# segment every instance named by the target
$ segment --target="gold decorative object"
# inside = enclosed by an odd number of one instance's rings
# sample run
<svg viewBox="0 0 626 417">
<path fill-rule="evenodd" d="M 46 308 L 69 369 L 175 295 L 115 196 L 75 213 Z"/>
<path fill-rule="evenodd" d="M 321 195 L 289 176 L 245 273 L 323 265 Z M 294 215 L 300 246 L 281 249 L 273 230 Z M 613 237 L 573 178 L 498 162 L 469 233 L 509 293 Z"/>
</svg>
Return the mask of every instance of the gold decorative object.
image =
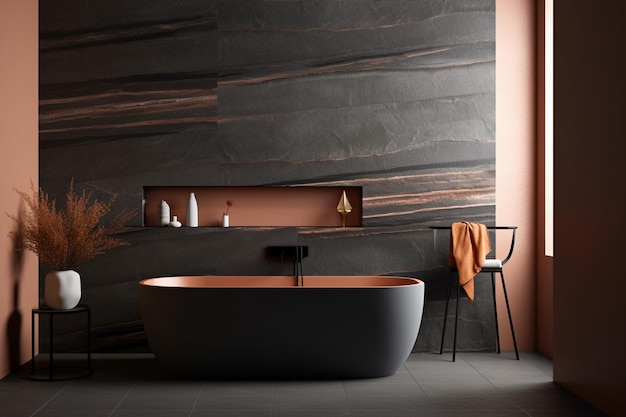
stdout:
<svg viewBox="0 0 626 417">
<path fill-rule="evenodd" d="M 342 226 L 346 228 L 346 222 L 348 214 L 352 211 L 352 208 L 350 203 L 347 197 L 345 190 L 344 190 L 340 199 L 339 203 L 337 207 L 337 210 L 340 214 L 342 218 Z"/>
</svg>

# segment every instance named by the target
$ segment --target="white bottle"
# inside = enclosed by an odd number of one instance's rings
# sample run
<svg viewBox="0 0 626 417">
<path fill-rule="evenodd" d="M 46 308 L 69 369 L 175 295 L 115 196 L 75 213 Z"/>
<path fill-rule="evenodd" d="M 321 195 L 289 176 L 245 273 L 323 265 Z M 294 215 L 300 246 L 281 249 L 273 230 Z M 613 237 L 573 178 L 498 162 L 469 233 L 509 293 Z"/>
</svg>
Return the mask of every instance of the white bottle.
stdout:
<svg viewBox="0 0 626 417">
<path fill-rule="evenodd" d="M 197 201 L 193 192 L 190 194 L 187 206 L 187 227 L 198 227 L 198 208 Z"/>
<path fill-rule="evenodd" d="M 158 208 L 158 217 L 159 225 L 162 226 L 166 226 L 169 224 L 170 220 L 170 208 L 166 201 L 162 200 L 159 205 Z"/>
</svg>

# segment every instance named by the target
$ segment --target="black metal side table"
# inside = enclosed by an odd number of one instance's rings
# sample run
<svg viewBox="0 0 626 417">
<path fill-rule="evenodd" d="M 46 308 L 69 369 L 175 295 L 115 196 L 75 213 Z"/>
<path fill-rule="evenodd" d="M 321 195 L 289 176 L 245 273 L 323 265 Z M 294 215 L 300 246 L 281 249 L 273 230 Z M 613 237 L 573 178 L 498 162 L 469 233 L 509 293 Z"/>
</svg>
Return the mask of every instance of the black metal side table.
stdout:
<svg viewBox="0 0 626 417">
<path fill-rule="evenodd" d="M 64 310 L 60 310 L 44 308 L 36 308 L 32 309 L 32 323 L 31 362 L 31 371 L 24 376 L 29 379 L 43 381 L 52 381 L 76 379 L 88 376 L 93 373 L 91 366 L 91 319 L 90 308 L 85 305 L 79 305 L 72 309 Z M 53 340 L 54 342 L 54 330 L 53 325 L 55 316 L 60 316 L 73 314 L 86 313 L 87 319 L 87 352 L 86 367 L 57 367 L 56 370 L 61 371 L 61 375 L 55 376 Z M 49 316 L 49 364 L 48 368 L 36 369 L 35 358 L 35 318 L 36 314 L 40 319 L 44 315 Z"/>
</svg>

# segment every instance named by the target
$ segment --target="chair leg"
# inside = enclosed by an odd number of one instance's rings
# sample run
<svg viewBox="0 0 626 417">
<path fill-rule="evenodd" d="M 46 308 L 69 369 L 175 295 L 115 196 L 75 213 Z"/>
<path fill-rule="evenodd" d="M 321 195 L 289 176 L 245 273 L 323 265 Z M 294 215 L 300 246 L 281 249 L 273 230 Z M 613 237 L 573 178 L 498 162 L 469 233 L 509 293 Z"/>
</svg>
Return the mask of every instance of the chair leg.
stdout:
<svg viewBox="0 0 626 417">
<path fill-rule="evenodd" d="M 458 321 L 459 297 L 460 299 L 460 282 L 458 282 L 457 285 L 457 294 L 456 299 L 455 318 L 454 333 L 453 344 L 453 353 L 452 362 L 455 362 L 456 350 L 457 335 Z"/>
<path fill-rule="evenodd" d="M 442 334 L 441 338 L 440 353 L 441 354 L 443 353 L 445 336 L 447 320 L 449 304 L 451 293 L 452 283 L 453 273 L 451 270 L 450 273 L 448 291 L 444 314 L 444 318 Z"/>
<path fill-rule="evenodd" d="M 509 320 L 511 331 L 517 361 L 518 359 L 519 361 L 519 355 L 516 340 L 510 308 L 503 273 L 504 272 L 500 271 L 502 285 L 506 303 Z"/>
<path fill-rule="evenodd" d="M 491 272 L 492 291 L 494 308 L 494 314 L 496 333 L 496 349 L 498 354 L 502 353 L 501 352 L 500 343 L 500 339 L 498 321 L 497 307 L 496 296 L 496 282 L 495 273 Z"/>
</svg>

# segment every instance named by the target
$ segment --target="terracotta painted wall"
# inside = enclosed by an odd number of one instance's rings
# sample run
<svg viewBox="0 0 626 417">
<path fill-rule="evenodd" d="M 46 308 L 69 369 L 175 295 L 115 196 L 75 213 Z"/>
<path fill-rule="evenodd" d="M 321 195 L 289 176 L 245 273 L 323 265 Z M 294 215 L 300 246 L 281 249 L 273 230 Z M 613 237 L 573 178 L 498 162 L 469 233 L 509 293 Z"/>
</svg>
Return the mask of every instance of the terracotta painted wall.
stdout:
<svg viewBox="0 0 626 417">
<path fill-rule="evenodd" d="M 501 0 L 496 2 L 496 164 L 496 220 L 498 225 L 515 225 L 519 227 L 514 255 L 506 266 L 506 279 L 519 350 L 534 350 L 536 345 L 535 330 L 535 238 L 535 76 L 535 2 L 531 0 Z M 498 317 L 503 349 L 513 349 L 503 294 L 500 290 Z M 500 253 L 507 248 L 499 248 Z"/>
<path fill-rule="evenodd" d="M 624 109 L 623 98 L 626 91 L 626 80 L 621 62 L 626 49 L 623 40 L 623 18 L 626 12 L 626 3 L 615 1 L 595 4 L 582 0 L 555 2 L 555 228 L 554 289 L 555 296 L 554 380 L 611 416 L 626 416 L 626 378 L 626 340 L 624 333 L 626 318 L 626 283 L 623 264 L 626 230 L 626 200 L 624 196 Z"/>
<path fill-rule="evenodd" d="M 0 0 L 0 143 L 2 147 L 0 154 L 0 165 L 2 169 L 0 179 L 0 379 L 30 358 L 31 308 L 37 306 L 37 288 L 38 266 L 37 258 L 32 253 L 26 253 L 20 262 L 8 234 L 15 226 L 4 212 L 17 213 L 19 209 L 19 198 L 12 188 L 28 189 L 30 179 L 37 181 L 38 174 L 37 159 L 38 139 L 38 100 L 37 79 L 38 53 L 37 0 Z"/>
</svg>

